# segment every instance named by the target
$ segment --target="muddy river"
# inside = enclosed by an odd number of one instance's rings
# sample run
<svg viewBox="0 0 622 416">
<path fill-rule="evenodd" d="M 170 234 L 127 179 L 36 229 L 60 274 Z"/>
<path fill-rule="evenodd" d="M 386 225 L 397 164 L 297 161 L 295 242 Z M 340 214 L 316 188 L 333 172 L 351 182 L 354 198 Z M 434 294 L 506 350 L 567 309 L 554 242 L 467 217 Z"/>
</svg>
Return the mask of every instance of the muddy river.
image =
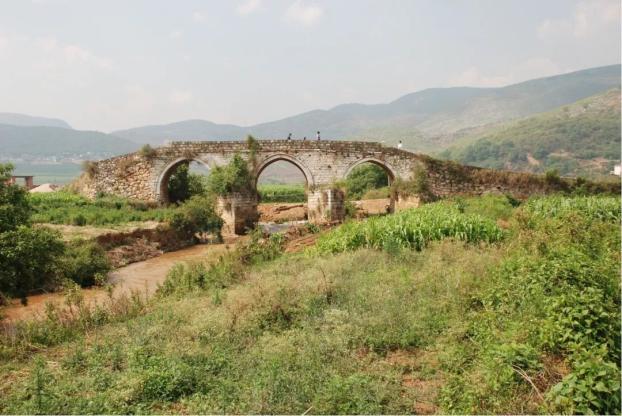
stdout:
<svg viewBox="0 0 622 416">
<path fill-rule="evenodd" d="M 230 244 L 211 244 L 207 245 L 197 245 L 177 251 L 165 253 L 160 256 L 125 266 L 115 270 L 109 274 L 109 281 L 113 286 L 113 297 L 124 293 L 128 294 L 133 291 L 137 291 L 147 297 L 151 296 L 165 279 L 168 271 L 175 263 L 183 262 L 204 261 L 208 262 L 217 260 L 219 256 L 225 252 Z M 54 303 L 60 306 L 65 303 L 65 297 L 63 293 L 48 293 L 30 296 L 29 295 L 27 305 L 23 306 L 19 300 L 14 300 L 9 306 L 2 308 L 0 315 L 4 317 L 4 321 L 14 321 L 35 318 L 44 313 L 46 302 Z M 90 288 L 82 291 L 86 303 L 92 305 L 99 302 L 104 302 L 109 296 L 108 292 L 101 288 Z"/>
</svg>

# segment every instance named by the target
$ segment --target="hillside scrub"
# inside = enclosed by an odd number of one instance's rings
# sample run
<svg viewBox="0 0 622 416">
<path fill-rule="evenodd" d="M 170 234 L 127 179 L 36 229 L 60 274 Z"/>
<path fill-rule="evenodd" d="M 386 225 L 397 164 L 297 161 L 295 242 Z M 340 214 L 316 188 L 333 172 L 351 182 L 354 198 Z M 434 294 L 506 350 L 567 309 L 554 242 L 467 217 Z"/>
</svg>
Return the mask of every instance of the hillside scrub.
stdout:
<svg viewBox="0 0 622 416">
<path fill-rule="evenodd" d="M 540 173 L 553 169 L 557 170 L 563 175 L 580 175 L 594 177 L 607 175 L 615 163 L 620 161 L 620 89 L 614 89 L 603 94 L 583 100 L 548 113 L 535 116 L 498 127 L 482 135 L 462 139 L 463 145 L 457 144 L 440 154 L 445 158 L 454 159 L 467 164 L 498 169 L 509 169 Z"/>
<path fill-rule="evenodd" d="M 313 413 L 336 414 L 373 413 L 619 413 L 620 404 L 620 286 L 619 198 L 551 197 L 532 200 L 518 206 L 505 197 L 487 197 L 496 207 L 477 219 L 483 224 L 499 218 L 507 221 L 508 236 L 491 244 L 484 239 L 473 245 L 447 235 L 442 241 L 428 241 L 419 251 L 390 244 L 319 256 L 313 251 L 301 254 L 282 254 L 278 237 L 266 239 L 257 234 L 210 267 L 199 264 L 174 268 L 155 300 L 124 315 L 104 315 L 100 322 L 84 317 L 84 327 L 52 325 L 53 319 L 15 329 L 11 338 L 1 339 L 0 374 L 6 375 L 0 402 L 1 413 Z M 472 197 L 435 204 L 421 218 L 446 211 L 457 218 L 470 218 L 486 203 Z"/>
</svg>

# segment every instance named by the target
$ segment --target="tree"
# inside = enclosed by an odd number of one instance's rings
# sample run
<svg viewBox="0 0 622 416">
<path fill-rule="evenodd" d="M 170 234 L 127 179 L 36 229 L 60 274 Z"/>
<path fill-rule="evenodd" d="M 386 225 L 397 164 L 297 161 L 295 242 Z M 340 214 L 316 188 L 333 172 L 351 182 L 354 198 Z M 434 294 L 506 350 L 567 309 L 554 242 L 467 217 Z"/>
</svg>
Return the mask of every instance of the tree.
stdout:
<svg viewBox="0 0 622 416">
<path fill-rule="evenodd" d="M 368 191 L 372 189 L 376 189 L 388 186 L 388 177 L 383 168 L 375 164 L 369 163 L 356 167 L 348 176 L 346 180 L 346 187 L 349 197 L 353 199 L 359 199 Z"/>
<path fill-rule="evenodd" d="M 32 209 L 28 200 L 28 196 L 25 189 L 16 185 L 10 185 L 6 182 L 10 179 L 13 168 L 12 164 L 0 164 L 0 233 L 7 231 L 15 230 L 18 226 L 28 224 Z"/>
<path fill-rule="evenodd" d="M 178 203 L 187 200 L 191 196 L 189 184 L 189 162 L 182 162 L 176 169 L 170 177 L 168 184 L 168 193 L 170 202 Z"/>
</svg>

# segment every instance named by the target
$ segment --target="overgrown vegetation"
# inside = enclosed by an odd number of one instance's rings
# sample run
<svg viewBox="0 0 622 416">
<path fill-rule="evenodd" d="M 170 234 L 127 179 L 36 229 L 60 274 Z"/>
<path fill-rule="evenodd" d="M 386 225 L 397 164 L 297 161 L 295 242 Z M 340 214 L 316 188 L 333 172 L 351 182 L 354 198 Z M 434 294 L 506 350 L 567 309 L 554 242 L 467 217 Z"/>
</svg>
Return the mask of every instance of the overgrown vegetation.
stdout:
<svg viewBox="0 0 622 416">
<path fill-rule="evenodd" d="M 63 243 L 58 232 L 42 227 L 32 227 L 30 219 L 31 208 L 28 196 L 24 189 L 6 182 L 12 170 L 12 165 L 0 165 L 0 301 L 5 297 L 20 297 L 23 301 L 28 293 L 37 290 L 48 290 L 63 285 L 67 280 L 86 285 L 94 284 L 98 275 L 109 271 L 109 264 L 102 250 L 83 242 L 77 242 L 67 245 Z"/>
<path fill-rule="evenodd" d="M 142 157 L 146 159 L 150 159 L 154 158 L 157 154 L 157 150 L 153 148 L 148 144 L 144 144 L 140 149 L 138 153 Z"/>
<path fill-rule="evenodd" d="M 304 254 L 283 254 L 281 237 L 265 238 L 258 233 L 217 261 L 174 267 L 156 298 L 146 308 L 141 304 L 122 313 L 82 310 L 73 321 L 59 319 L 55 311 L 42 323 L 18 326 L 0 342 L 0 374 L 6 375 L 0 405 L 2 413 L 449 413 L 620 413 L 620 240 L 620 199 L 616 197 L 549 197 L 533 199 L 521 204 L 507 196 L 488 196 L 484 198 L 456 198 L 390 217 L 361 223 L 355 234 L 358 242 L 335 254 L 312 250 Z M 347 223 L 323 238 L 333 241 L 355 227 Z M 495 221 L 507 228 L 502 234 Z"/>
<path fill-rule="evenodd" d="M 170 222 L 171 226 L 181 234 L 185 239 L 193 239 L 197 234 L 200 236 L 207 234 L 215 235 L 221 241 L 221 230 L 223 225 L 223 221 L 216 210 L 214 197 L 195 195 L 181 205 L 181 207 L 173 214 Z M 199 240 L 204 239 L 199 236 Z"/>
<path fill-rule="evenodd" d="M 227 165 L 214 167 L 211 172 L 207 180 L 207 192 L 213 195 L 226 196 L 235 193 L 239 193 L 246 194 L 250 192 L 254 192 L 254 185 L 252 176 L 247 163 L 239 154 L 235 154 L 232 159 Z"/>
<path fill-rule="evenodd" d="M 168 184 L 168 194 L 170 202 L 179 204 L 187 200 L 193 196 L 200 195 L 206 195 L 208 192 L 208 185 L 206 176 L 199 174 L 190 172 L 190 162 L 181 162 L 170 176 Z"/>
</svg>

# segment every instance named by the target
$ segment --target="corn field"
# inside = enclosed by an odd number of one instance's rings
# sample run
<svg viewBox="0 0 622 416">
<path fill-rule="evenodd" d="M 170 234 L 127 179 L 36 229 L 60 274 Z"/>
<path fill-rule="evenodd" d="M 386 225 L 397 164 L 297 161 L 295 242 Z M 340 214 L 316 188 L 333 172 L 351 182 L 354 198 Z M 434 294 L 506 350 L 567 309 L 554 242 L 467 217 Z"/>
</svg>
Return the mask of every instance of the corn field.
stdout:
<svg viewBox="0 0 622 416">
<path fill-rule="evenodd" d="M 572 197 L 554 196 L 543 198 L 535 198 L 528 201 L 524 206 L 525 212 L 537 219 L 555 218 L 566 217 L 574 213 L 593 220 L 598 220 L 612 222 L 619 222 L 621 217 L 620 198 L 616 197 L 590 196 L 578 196 Z"/>
<path fill-rule="evenodd" d="M 480 241 L 489 242 L 495 242 L 503 239 L 503 232 L 493 221 L 483 218 L 478 215 L 461 214 L 457 208 L 444 203 L 432 204 L 402 212 L 394 215 L 373 218 L 360 222 L 351 222 L 344 224 L 335 230 L 319 238 L 316 248 L 321 253 L 335 253 L 352 250 L 363 247 L 378 249 L 389 249 L 393 247 L 407 248 L 422 250 L 429 242 L 450 238 L 471 243 Z"/>
</svg>

